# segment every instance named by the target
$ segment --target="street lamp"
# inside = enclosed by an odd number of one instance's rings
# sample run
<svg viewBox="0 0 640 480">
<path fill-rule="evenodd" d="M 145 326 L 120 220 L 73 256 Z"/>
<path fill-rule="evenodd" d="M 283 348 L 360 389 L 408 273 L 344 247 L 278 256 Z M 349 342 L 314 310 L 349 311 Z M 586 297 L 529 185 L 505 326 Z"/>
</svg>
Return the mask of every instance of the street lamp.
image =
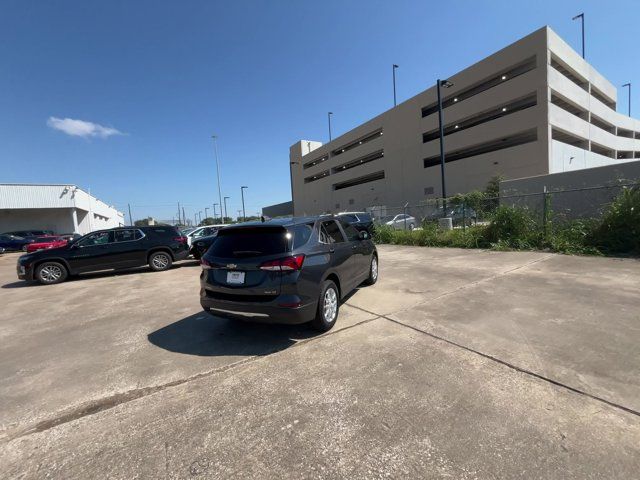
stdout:
<svg viewBox="0 0 640 480">
<path fill-rule="evenodd" d="M 227 199 L 231 198 L 227 196 L 225 196 L 224 199 L 224 217 L 226 218 L 228 217 L 227 210 Z M 224 218 L 223 221 L 224 223 Z"/>
<path fill-rule="evenodd" d="M 294 195 L 293 182 L 293 175 L 292 168 L 293 170 L 293 165 L 298 165 L 301 163 L 296 161 L 291 162 L 290 160 L 290 179 L 292 208 L 292 212 L 295 213 Z"/>
<path fill-rule="evenodd" d="M 394 104 L 394 108 L 397 104 L 396 93 L 396 69 L 399 68 L 399 65 L 395 64 L 394 63 L 392 68 L 393 76 L 393 92 Z"/>
<path fill-rule="evenodd" d="M 219 159 L 217 141 L 217 135 L 212 135 L 212 140 L 213 138 L 215 156 L 217 175 L 217 182 L 219 197 L 219 204 L 222 209 L 222 200 L 220 182 L 220 178 Z"/>
<path fill-rule="evenodd" d="M 215 203 L 213 204 L 214 218 L 214 222 L 218 222 L 217 221 L 216 206 L 220 204 Z"/>
<path fill-rule="evenodd" d="M 584 13 L 580 13 L 582 14 L 577 15 L 572 18 L 572 20 L 575 20 L 579 18 L 581 19 L 581 23 L 582 41 L 582 57 L 584 60 L 585 56 L 585 38 L 584 17 Z"/>
<path fill-rule="evenodd" d="M 246 217 L 244 199 L 244 195 L 243 193 L 244 189 L 248 189 L 248 187 L 246 186 L 241 186 L 242 207 L 243 221 L 246 221 Z"/>
<path fill-rule="evenodd" d="M 440 151 L 441 175 L 443 206 L 443 214 L 446 208 L 446 193 L 445 170 L 444 132 L 441 88 L 449 88 L 453 86 L 453 83 L 447 80 L 442 80 L 438 79 L 437 82 L 438 115 L 439 125 Z"/>
<path fill-rule="evenodd" d="M 333 114 L 333 112 L 328 112 L 328 121 L 329 137 L 329 141 L 330 143 L 332 139 L 331 122 L 331 117 Z"/>
<path fill-rule="evenodd" d="M 208 207 L 205 207 L 205 219 L 209 218 L 208 217 Z"/>
<path fill-rule="evenodd" d="M 624 87 L 628 87 L 628 115 L 630 118 L 631 114 L 631 83 L 627 83 L 621 86 Z"/>
<path fill-rule="evenodd" d="M 200 211 L 198 213 L 200 225 L 202 222 L 202 211 Z"/>
</svg>

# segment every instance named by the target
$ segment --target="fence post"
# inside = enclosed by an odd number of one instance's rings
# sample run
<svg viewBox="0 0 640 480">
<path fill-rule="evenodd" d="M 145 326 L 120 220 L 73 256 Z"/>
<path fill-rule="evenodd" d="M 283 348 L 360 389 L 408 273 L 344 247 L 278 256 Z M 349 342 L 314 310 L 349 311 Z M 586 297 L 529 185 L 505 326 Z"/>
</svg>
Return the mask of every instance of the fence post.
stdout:
<svg viewBox="0 0 640 480">
<path fill-rule="evenodd" d="M 462 214 L 463 231 L 467 232 L 466 231 L 466 201 L 463 200 L 462 205 L 462 210 L 463 216 Z"/>
<path fill-rule="evenodd" d="M 548 202 L 548 193 L 547 188 L 545 185 L 543 188 L 543 230 L 544 240 L 547 241 L 548 237 L 548 217 L 549 213 Z"/>
</svg>

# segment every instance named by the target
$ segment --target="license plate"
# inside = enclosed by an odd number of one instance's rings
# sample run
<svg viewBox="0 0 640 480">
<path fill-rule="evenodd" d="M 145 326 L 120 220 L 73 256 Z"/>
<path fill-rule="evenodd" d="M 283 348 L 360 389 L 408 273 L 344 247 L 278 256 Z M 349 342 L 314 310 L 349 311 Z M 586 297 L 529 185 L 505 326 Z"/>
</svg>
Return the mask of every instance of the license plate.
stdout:
<svg viewBox="0 0 640 480">
<path fill-rule="evenodd" d="M 239 272 L 229 271 L 231 272 L 227 272 L 227 283 L 232 284 L 243 284 L 245 279 L 245 272 Z"/>
</svg>

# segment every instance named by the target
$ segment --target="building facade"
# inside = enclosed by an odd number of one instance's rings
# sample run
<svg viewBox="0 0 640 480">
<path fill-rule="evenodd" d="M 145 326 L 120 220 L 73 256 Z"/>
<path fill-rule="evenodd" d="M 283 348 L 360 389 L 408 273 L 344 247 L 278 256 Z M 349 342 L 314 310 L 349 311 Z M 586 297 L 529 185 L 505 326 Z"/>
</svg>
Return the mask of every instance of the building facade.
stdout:
<svg viewBox="0 0 640 480">
<path fill-rule="evenodd" d="M 124 226 L 124 215 L 113 207 L 106 204 L 74 185 L 12 184 L 0 184 L 0 232 L 35 229 L 40 230 L 50 230 L 57 234 L 68 233 L 74 233 L 85 234 L 96 230 Z"/>
<path fill-rule="evenodd" d="M 544 27 L 447 79 L 453 85 L 442 89 L 446 161 L 446 194 L 451 195 L 484 188 L 491 177 L 501 174 L 506 180 L 627 162 L 640 158 L 640 121 L 616 112 L 617 89 L 548 27 Z M 442 196 L 438 122 L 437 91 L 434 86 L 326 144 L 302 139 L 290 147 L 292 194 L 296 215 L 416 204 Z"/>
</svg>

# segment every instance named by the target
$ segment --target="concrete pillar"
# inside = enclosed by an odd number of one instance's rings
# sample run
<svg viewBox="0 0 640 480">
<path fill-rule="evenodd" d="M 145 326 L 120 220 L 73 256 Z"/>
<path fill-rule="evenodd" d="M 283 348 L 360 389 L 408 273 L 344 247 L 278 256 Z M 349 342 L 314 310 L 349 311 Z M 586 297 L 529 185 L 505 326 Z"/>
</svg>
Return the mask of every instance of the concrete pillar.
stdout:
<svg viewBox="0 0 640 480">
<path fill-rule="evenodd" d="M 71 217 L 73 230 L 74 231 L 70 233 L 79 233 L 78 223 L 77 212 L 75 208 L 71 208 Z"/>
</svg>

